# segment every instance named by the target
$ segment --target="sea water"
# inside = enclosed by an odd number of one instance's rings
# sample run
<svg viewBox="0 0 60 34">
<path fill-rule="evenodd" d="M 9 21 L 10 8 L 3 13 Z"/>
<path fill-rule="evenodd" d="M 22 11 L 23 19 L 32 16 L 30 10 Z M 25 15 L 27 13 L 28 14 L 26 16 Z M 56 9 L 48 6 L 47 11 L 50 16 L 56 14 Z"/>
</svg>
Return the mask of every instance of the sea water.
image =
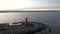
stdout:
<svg viewBox="0 0 60 34">
<path fill-rule="evenodd" d="M 16 22 L 25 21 L 26 16 L 28 19 L 28 21 L 34 21 L 32 22 L 36 21 L 34 22 L 39 22 L 49 25 L 51 27 L 52 31 L 50 34 L 60 34 L 60 12 L 56 12 L 58 11 L 54 12 L 50 11 L 52 12 L 12 12 L 8 13 L 10 12 L 6 13 L 0 13 L 0 23 L 12 23 Z M 38 33 L 37 32 L 37 34 L 38 34 Z M 48 34 L 49 34 L 49 33 L 48 32 Z"/>
</svg>

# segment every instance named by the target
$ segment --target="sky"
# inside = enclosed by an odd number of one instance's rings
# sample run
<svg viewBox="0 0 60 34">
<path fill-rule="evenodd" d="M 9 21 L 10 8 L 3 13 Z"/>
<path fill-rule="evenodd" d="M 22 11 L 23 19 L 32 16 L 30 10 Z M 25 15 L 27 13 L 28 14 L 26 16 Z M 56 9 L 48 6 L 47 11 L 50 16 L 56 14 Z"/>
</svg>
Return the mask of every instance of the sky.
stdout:
<svg viewBox="0 0 60 34">
<path fill-rule="evenodd" d="M 0 0 L 0 10 L 16 10 L 29 9 L 59 9 L 60 11 L 60 0 Z"/>
</svg>

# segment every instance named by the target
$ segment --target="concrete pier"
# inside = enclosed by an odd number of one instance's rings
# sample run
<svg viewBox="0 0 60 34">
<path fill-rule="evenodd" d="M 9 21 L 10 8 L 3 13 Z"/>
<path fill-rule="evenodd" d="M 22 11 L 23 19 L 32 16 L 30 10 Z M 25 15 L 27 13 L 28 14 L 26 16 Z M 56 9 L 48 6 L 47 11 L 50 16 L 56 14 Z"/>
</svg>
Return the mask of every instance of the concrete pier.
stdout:
<svg viewBox="0 0 60 34">
<path fill-rule="evenodd" d="M 16 24 L 21 23 L 23 24 L 21 25 L 10 25 L 4 26 L 7 28 L 0 28 L 0 34 L 31 34 L 36 32 L 40 32 L 48 27 L 44 25 L 46 24 L 44 24 L 37 22 L 29 22 L 29 25 L 27 26 L 26 27 L 23 23 L 25 22 L 19 22 Z"/>
</svg>

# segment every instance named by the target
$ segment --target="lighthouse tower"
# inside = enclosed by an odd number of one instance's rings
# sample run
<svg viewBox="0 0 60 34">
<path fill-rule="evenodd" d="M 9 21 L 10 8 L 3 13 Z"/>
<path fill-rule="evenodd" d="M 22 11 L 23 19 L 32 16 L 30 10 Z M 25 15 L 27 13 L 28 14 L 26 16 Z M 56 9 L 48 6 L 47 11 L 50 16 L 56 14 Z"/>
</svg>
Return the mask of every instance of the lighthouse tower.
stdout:
<svg viewBox="0 0 60 34">
<path fill-rule="evenodd" d="M 25 26 L 28 26 L 28 18 L 26 16 L 25 21 Z"/>
</svg>

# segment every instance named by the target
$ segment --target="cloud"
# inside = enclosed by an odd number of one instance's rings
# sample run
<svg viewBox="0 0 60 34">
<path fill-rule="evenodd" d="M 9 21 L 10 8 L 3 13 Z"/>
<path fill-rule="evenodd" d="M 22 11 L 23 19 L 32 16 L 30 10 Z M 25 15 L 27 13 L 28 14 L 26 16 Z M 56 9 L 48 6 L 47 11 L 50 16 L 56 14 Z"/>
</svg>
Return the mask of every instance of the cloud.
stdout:
<svg viewBox="0 0 60 34">
<path fill-rule="evenodd" d="M 60 0 L 0 0 L 0 10 L 13 10 L 26 9 L 60 9 Z"/>
</svg>

